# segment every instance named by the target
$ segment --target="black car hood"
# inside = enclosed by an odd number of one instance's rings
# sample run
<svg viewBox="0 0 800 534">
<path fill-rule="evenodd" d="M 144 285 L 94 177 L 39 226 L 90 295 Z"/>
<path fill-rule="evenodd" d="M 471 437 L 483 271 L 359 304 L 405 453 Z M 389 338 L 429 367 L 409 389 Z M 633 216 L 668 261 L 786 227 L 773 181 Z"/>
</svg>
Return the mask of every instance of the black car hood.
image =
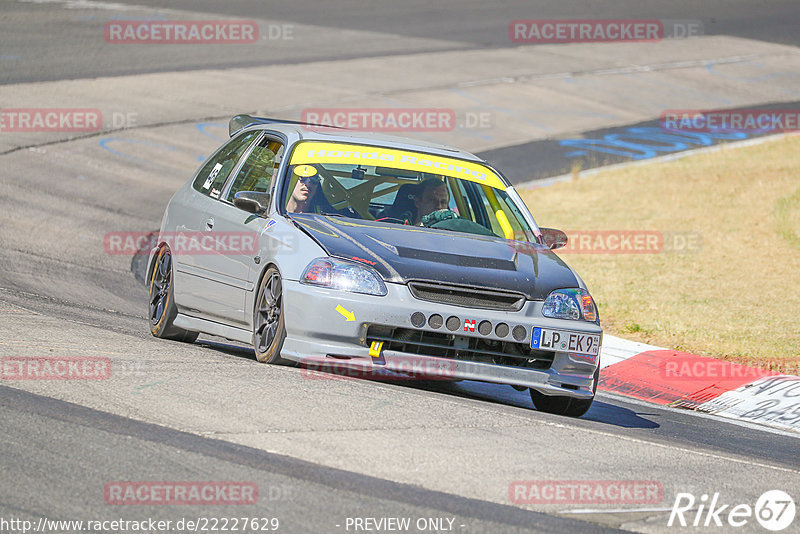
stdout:
<svg viewBox="0 0 800 534">
<path fill-rule="evenodd" d="M 502 289 L 521 293 L 531 300 L 543 300 L 554 289 L 579 286 L 578 280 L 566 264 L 546 247 L 536 244 L 516 242 L 502 239 L 421 227 L 392 224 L 313 214 L 289 214 L 290 218 L 322 246 L 329 255 L 361 262 L 374 268 L 389 282 L 404 283 L 413 280 L 424 280 L 479 287 Z"/>
</svg>

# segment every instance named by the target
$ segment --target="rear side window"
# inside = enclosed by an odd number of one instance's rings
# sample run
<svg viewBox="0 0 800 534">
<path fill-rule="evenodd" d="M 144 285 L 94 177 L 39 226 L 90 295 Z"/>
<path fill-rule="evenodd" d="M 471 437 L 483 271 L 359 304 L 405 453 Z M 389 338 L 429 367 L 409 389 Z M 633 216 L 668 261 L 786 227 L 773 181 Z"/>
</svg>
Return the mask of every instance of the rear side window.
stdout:
<svg viewBox="0 0 800 534">
<path fill-rule="evenodd" d="M 224 146 L 201 168 L 193 184 L 194 189 L 213 198 L 219 198 L 220 193 L 230 173 L 250 145 L 260 132 L 254 131 L 239 135 Z"/>
</svg>

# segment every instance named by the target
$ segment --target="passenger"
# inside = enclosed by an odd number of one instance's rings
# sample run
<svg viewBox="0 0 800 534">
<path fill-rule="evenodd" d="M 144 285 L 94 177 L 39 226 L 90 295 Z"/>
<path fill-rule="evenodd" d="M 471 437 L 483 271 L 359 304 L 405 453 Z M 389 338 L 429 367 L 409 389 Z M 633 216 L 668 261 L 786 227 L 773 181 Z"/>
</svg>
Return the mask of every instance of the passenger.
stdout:
<svg viewBox="0 0 800 534">
<path fill-rule="evenodd" d="M 448 209 L 450 199 L 447 185 L 442 179 L 436 178 L 430 178 L 420 182 L 419 192 L 414 201 L 416 208 L 416 219 L 413 223 L 418 226 L 422 224 L 422 218 L 436 211 L 444 209 Z"/>
</svg>

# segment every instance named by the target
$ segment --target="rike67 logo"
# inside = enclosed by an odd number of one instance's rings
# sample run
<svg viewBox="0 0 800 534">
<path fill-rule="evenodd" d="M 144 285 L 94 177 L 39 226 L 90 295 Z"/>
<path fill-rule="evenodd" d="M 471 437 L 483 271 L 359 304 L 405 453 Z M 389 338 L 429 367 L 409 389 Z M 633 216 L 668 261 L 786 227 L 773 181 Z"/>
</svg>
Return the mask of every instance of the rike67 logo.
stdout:
<svg viewBox="0 0 800 534">
<path fill-rule="evenodd" d="M 720 493 L 716 492 L 710 498 L 708 494 L 702 494 L 698 500 L 690 493 L 677 493 L 667 524 L 668 527 L 714 527 L 737 528 L 750 524 L 754 518 L 764 528 L 771 531 L 782 531 L 791 525 L 795 517 L 796 509 L 794 501 L 788 493 L 780 490 L 770 490 L 762 494 L 757 500 L 754 506 L 746 503 L 735 504 L 725 503 L 720 497 Z"/>
</svg>

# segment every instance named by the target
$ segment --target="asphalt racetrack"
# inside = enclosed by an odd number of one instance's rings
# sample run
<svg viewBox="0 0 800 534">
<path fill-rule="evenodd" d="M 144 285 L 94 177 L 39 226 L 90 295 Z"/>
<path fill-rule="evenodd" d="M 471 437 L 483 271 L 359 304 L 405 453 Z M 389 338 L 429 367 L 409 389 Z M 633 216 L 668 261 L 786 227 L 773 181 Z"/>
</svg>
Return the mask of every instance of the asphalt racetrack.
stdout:
<svg viewBox="0 0 800 534">
<path fill-rule="evenodd" d="M 308 108 L 447 107 L 458 117 L 456 129 L 407 134 L 481 153 L 518 184 L 587 167 L 647 159 L 738 139 L 664 143 L 654 130 L 662 110 L 675 109 L 795 107 L 800 99 L 799 11 L 795 2 L 575 2 L 277 2 L 98 2 L 86 0 L 0 1 L 0 109 L 83 108 L 100 110 L 104 122 L 97 132 L 0 130 L 0 357 L 107 357 L 113 371 L 107 379 L 82 381 L 0 380 L 0 532 L 21 532 L 24 520 L 46 532 L 124 532 L 120 526 L 56 525 L 44 521 L 171 521 L 169 532 L 195 531 L 185 523 L 203 521 L 209 532 L 223 518 L 257 519 L 238 531 L 319 532 L 390 532 L 389 518 L 409 519 L 408 532 L 600 532 L 618 529 L 641 532 L 764 532 L 754 516 L 741 527 L 717 526 L 698 507 L 715 495 L 719 504 L 755 506 L 763 493 L 778 489 L 800 499 L 800 444 L 797 435 L 599 394 L 590 412 L 578 420 L 535 412 L 527 392 L 481 383 L 377 382 L 310 375 L 300 369 L 257 364 L 249 347 L 205 335 L 192 345 L 154 339 L 148 330 L 141 258 L 108 253 L 102 242 L 107 231 L 156 231 L 168 199 L 227 136 L 227 119 L 241 111 L 298 120 Z M 700 22 L 702 36 L 649 43 L 583 43 L 528 45 L 510 42 L 507 28 L 513 19 L 656 19 Z M 255 19 L 265 38 L 252 45 L 111 44 L 103 37 L 104 23 L 121 20 L 237 19 Z M 258 488 L 258 499 L 245 502 L 117 504 L 113 489 L 134 481 L 162 486 L 186 482 L 251 484 Z M 655 499 L 582 503 L 568 498 L 549 503 L 527 502 L 513 491 L 517 481 L 609 481 L 661 488 Z M 683 513 L 690 526 L 667 525 L 677 497 L 689 494 L 697 501 Z M 800 518 L 784 531 L 797 533 Z"/>
</svg>

